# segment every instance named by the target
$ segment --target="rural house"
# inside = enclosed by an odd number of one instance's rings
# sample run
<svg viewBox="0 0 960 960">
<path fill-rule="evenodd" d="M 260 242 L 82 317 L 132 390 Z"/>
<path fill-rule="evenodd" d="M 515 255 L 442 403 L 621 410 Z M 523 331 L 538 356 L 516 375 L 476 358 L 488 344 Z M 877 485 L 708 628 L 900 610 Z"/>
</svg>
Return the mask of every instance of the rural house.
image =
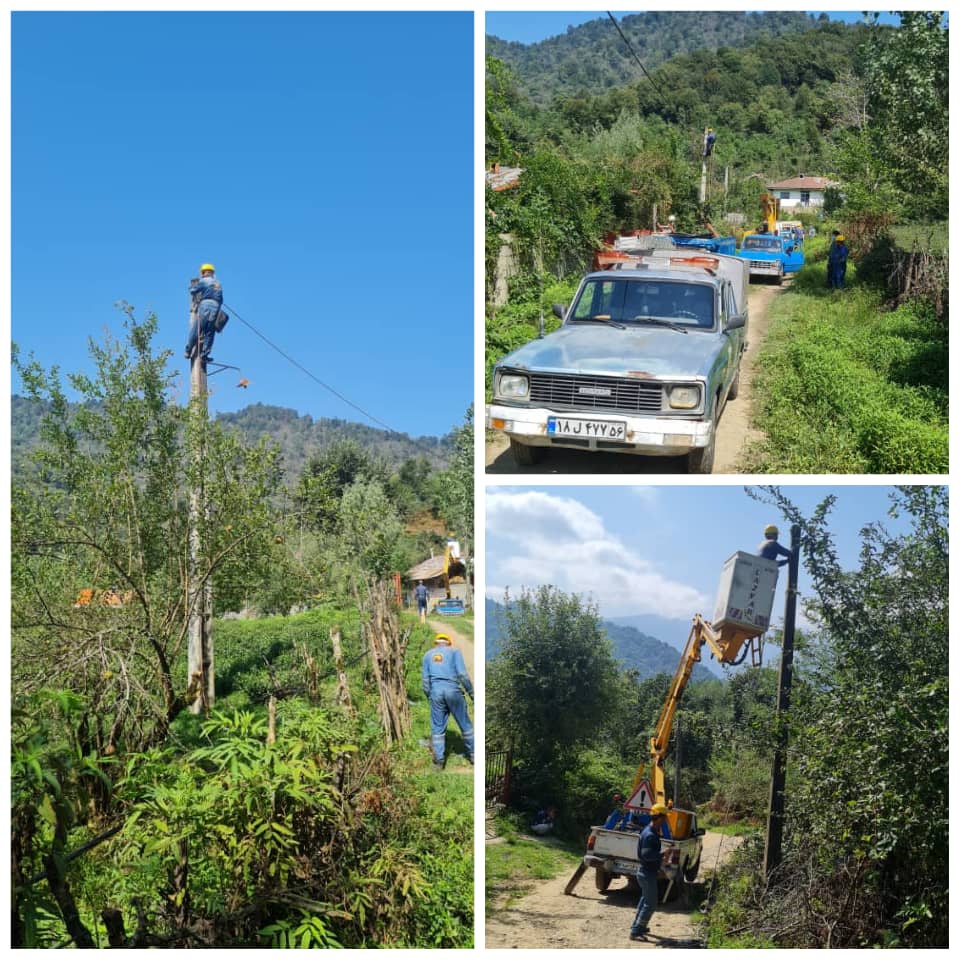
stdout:
<svg viewBox="0 0 960 960">
<path fill-rule="evenodd" d="M 767 184 L 767 190 L 780 200 L 780 211 L 803 208 L 821 208 L 824 204 L 824 194 L 827 187 L 838 186 L 836 182 L 823 177 L 801 175 Z"/>
</svg>

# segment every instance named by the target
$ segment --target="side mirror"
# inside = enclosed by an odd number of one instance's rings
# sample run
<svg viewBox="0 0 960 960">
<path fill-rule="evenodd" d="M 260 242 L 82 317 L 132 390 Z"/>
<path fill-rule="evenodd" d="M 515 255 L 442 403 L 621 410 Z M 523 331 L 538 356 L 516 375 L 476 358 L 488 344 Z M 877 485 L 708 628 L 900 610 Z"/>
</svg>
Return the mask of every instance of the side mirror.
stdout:
<svg viewBox="0 0 960 960">
<path fill-rule="evenodd" d="M 724 327 L 724 331 L 728 331 L 745 327 L 746 322 L 746 318 L 744 314 L 737 314 L 728 318 Z"/>
<path fill-rule="evenodd" d="M 698 828 L 695 832 L 695 836 L 700 837 L 704 836 L 706 833 L 706 829 L 704 828 Z"/>
<path fill-rule="evenodd" d="M 785 251 L 788 255 L 794 251 L 794 246 L 791 244 L 786 246 Z"/>
<path fill-rule="evenodd" d="M 552 303 L 552 311 L 555 316 L 562 320 L 564 319 L 566 311 L 566 305 L 559 303 Z"/>
</svg>

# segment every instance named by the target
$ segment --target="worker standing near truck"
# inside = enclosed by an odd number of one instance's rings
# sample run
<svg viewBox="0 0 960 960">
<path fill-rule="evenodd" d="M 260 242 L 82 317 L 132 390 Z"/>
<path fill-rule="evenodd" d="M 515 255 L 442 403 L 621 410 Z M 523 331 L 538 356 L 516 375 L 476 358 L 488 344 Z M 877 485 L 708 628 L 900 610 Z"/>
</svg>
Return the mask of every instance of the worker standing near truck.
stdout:
<svg viewBox="0 0 960 960">
<path fill-rule="evenodd" d="M 667 820 L 667 807 L 661 803 L 655 803 L 650 809 L 650 823 L 642 830 L 638 842 L 638 859 L 640 864 L 636 877 L 641 893 L 637 908 L 630 932 L 630 940 L 641 939 L 648 932 L 649 922 L 658 904 L 658 877 L 662 859 L 660 837 L 663 826 Z"/>
<path fill-rule="evenodd" d="M 425 623 L 426 619 L 428 596 L 428 590 L 420 579 L 414 592 L 415 593 L 420 623 Z"/>
<path fill-rule="evenodd" d="M 470 763 L 474 763 L 474 731 L 468 712 L 464 694 L 473 698 L 473 688 L 461 652 L 453 647 L 451 638 L 445 633 L 436 633 L 434 647 L 425 653 L 422 663 L 422 688 L 430 703 L 431 717 L 431 743 L 434 760 L 434 770 L 443 770 L 445 759 L 445 740 L 447 724 L 451 713 L 459 726 Z"/>
<path fill-rule="evenodd" d="M 778 543 L 779 530 L 775 525 L 771 524 L 764 528 L 764 540 L 757 549 L 757 555 L 768 560 L 776 561 L 779 566 L 785 566 L 788 562 L 792 551 Z M 777 556 L 784 556 L 784 560 L 777 560 Z"/>
<path fill-rule="evenodd" d="M 200 278 L 192 280 L 189 292 L 195 306 L 190 333 L 185 350 L 186 359 L 192 359 L 195 351 L 199 350 L 200 359 L 204 364 L 209 360 L 223 301 L 222 287 L 216 276 L 213 264 L 205 263 L 200 266 Z"/>
</svg>

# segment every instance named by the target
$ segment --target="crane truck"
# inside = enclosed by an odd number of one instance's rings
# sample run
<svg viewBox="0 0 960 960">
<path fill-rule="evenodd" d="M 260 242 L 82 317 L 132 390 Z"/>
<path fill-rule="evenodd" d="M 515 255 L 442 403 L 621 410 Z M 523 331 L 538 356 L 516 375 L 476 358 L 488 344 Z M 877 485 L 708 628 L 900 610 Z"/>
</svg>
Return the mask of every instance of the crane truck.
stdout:
<svg viewBox="0 0 960 960">
<path fill-rule="evenodd" d="M 663 859 L 660 872 L 661 900 L 667 900 L 685 881 L 694 882 L 699 871 L 704 830 L 698 827 L 695 811 L 678 808 L 667 800 L 664 764 L 676 711 L 696 663 L 700 661 L 704 644 L 721 664 L 738 665 L 750 654 L 753 665 L 759 666 L 762 659 L 761 638 L 768 628 L 778 572 L 776 562 L 739 551 L 724 564 L 712 623 L 696 614 L 650 742 L 649 777 L 644 763 L 638 769 L 618 827 L 592 826 L 583 859 L 564 890 L 569 896 L 588 868 L 594 868 L 596 889 L 605 893 L 614 877 L 624 876 L 632 886 L 636 884 L 639 829 L 649 821 L 649 808 L 657 802 L 668 806 L 667 818 L 670 836 L 661 838 Z"/>
</svg>

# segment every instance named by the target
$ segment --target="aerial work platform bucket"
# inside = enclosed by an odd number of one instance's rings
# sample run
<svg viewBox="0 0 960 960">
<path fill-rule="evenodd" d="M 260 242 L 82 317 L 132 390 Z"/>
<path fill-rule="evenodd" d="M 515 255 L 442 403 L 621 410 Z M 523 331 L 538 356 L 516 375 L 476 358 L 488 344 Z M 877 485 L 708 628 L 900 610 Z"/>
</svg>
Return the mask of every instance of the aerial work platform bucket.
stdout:
<svg viewBox="0 0 960 960">
<path fill-rule="evenodd" d="M 778 576 L 777 563 L 739 550 L 724 563 L 712 620 L 712 630 L 719 635 L 722 644 L 736 650 L 745 642 L 765 633 L 769 626 Z"/>
</svg>

